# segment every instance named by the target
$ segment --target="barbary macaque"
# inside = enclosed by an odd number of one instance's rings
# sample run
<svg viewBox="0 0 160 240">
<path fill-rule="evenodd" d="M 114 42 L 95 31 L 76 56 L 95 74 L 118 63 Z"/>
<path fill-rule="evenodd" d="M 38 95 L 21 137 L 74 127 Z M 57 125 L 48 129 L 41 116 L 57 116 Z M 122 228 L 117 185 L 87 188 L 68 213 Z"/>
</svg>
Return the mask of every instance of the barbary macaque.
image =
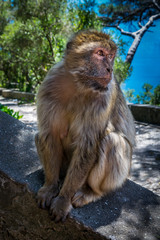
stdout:
<svg viewBox="0 0 160 240">
<path fill-rule="evenodd" d="M 83 31 L 74 35 L 67 45 L 65 55 L 63 60 L 52 68 L 40 86 L 37 98 L 37 108 L 39 132 L 35 138 L 38 153 L 44 169 L 45 177 L 45 183 L 38 193 L 38 203 L 41 208 L 49 208 L 52 219 L 56 221 L 65 220 L 72 207 L 80 207 L 98 199 L 110 192 L 122 186 L 128 175 L 130 170 L 132 152 L 132 148 L 134 144 L 134 124 L 132 116 L 127 106 L 119 86 L 113 74 L 113 66 L 117 48 L 115 43 L 111 40 L 109 35 L 101 32 L 93 31 Z"/>
</svg>

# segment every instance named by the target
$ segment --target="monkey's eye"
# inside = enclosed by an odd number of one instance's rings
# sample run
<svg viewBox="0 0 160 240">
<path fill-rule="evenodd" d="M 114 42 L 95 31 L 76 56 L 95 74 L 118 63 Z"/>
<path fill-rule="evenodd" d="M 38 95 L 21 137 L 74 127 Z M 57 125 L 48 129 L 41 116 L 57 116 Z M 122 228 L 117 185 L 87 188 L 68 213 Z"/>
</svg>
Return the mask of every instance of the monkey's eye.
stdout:
<svg viewBox="0 0 160 240">
<path fill-rule="evenodd" d="M 100 50 L 96 53 L 100 56 L 104 56 L 104 52 L 101 50 Z"/>
<path fill-rule="evenodd" d="M 113 57 L 113 54 L 108 54 L 108 56 L 107 56 L 110 61 Z"/>
</svg>

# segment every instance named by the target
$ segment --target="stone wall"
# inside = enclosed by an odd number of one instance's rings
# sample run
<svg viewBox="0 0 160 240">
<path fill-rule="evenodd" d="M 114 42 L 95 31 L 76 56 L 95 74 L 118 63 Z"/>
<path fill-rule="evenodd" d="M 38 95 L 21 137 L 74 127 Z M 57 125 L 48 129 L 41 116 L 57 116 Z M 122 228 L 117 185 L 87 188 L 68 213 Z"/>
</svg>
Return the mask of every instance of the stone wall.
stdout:
<svg viewBox="0 0 160 240">
<path fill-rule="evenodd" d="M 16 90 L 10 89 L 11 90 L 7 89 L 2 89 L 1 87 L 0 91 L 0 95 L 1 95 L 6 98 L 16 99 L 21 100 L 33 101 L 35 98 L 35 94 L 26 92 L 21 92 Z"/>
<path fill-rule="evenodd" d="M 128 104 L 129 108 L 130 108 L 135 120 L 137 121 L 153 124 L 160 125 L 160 107 L 151 105 L 143 104 Z"/>
</svg>

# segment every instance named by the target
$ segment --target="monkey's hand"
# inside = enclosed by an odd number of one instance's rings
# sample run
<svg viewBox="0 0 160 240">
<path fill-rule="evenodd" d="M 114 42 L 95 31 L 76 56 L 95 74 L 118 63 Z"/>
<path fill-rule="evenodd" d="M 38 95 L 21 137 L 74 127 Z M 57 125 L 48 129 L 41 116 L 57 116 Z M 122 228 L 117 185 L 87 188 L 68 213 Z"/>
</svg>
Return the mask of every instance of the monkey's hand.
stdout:
<svg viewBox="0 0 160 240">
<path fill-rule="evenodd" d="M 59 188 L 58 184 L 54 184 L 56 185 L 45 186 L 41 187 L 39 191 L 38 190 L 37 198 L 38 206 L 44 209 L 45 208 L 50 206 L 51 202 L 51 200 L 59 194 Z"/>
<path fill-rule="evenodd" d="M 66 218 L 70 211 L 72 207 L 70 200 L 62 196 L 58 196 L 54 199 L 53 199 L 50 207 L 50 211 L 51 217 L 55 222 L 64 221 L 65 221 Z"/>
</svg>

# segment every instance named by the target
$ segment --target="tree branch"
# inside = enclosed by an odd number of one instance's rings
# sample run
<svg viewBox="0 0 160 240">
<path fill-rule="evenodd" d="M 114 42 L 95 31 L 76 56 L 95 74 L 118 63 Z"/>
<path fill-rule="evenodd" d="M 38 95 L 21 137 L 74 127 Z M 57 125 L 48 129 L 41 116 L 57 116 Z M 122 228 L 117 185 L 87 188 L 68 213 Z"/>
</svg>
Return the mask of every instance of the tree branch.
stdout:
<svg viewBox="0 0 160 240">
<path fill-rule="evenodd" d="M 48 41 L 50 48 L 52 57 L 54 58 L 54 53 L 51 40 L 49 34 L 46 34 L 46 38 Z"/>
<path fill-rule="evenodd" d="M 160 18 L 160 13 L 155 15 L 154 15 L 150 17 L 147 23 L 143 26 L 142 27 L 142 28 L 137 31 L 131 34 L 135 35 L 134 36 L 134 40 L 129 50 L 128 51 L 126 58 L 126 60 L 125 61 L 129 63 L 130 65 L 132 61 L 136 51 L 139 45 L 144 34 L 153 23 L 154 20 L 158 18 Z"/>
<path fill-rule="evenodd" d="M 141 27 L 142 28 L 137 31 L 133 33 L 131 33 L 135 36 L 136 35 L 140 35 L 138 34 L 143 35 L 153 23 L 153 21 L 159 18 L 160 18 L 160 13 L 155 15 L 154 15 L 150 17 L 147 23 L 143 26 L 142 26 L 140 22 Z"/>
<path fill-rule="evenodd" d="M 147 29 L 153 24 L 153 21 L 159 18 L 160 18 L 160 13 L 157 14 L 150 17 L 148 22 L 146 23 L 144 27 Z"/>
<path fill-rule="evenodd" d="M 104 24 L 105 27 L 110 27 L 111 28 L 112 27 L 117 29 L 118 30 L 124 35 L 131 36 L 129 37 L 135 38 L 135 33 L 130 32 L 123 30 L 125 29 L 120 28 L 120 26 L 118 25 L 106 25 Z"/>
<path fill-rule="evenodd" d="M 160 11 L 160 7 L 156 0 L 153 0 L 153 3 L 158 10 Z"/>
<path fill-rule="evenodd" d="M 123 35 L 132 36 L 130 37 L 135 38 L 135 34 L 131 32 L 126 31 L 119 27 L 121 26 L 117 25 L 115 26 Z"/>
<path fill-rule="evenodd" d="M 139 20 L 138 25 L 141 29 L 143 26 Z"/>
</svg>

